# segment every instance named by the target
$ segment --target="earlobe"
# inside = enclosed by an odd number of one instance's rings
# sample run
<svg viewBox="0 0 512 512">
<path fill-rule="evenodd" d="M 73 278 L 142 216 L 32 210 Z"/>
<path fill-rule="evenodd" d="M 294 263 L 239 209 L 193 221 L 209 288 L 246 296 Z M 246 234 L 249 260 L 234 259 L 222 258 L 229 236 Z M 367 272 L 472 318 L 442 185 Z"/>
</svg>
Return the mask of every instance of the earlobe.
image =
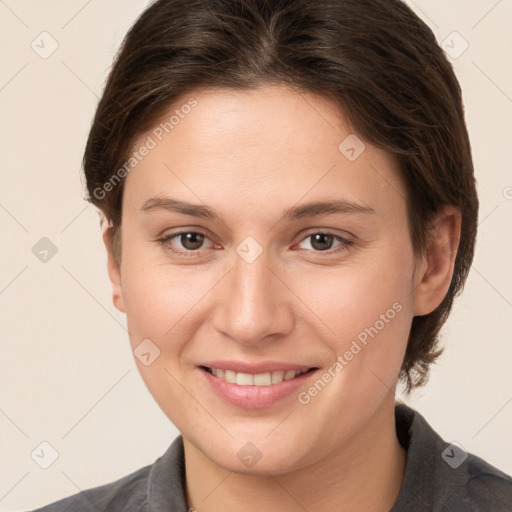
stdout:
<svg viewBox="0 0 512 512">
<path fill-rule="evenodd" d="M 437 216 L 428 237 L 429 242 L 418 273 L 414 291 L 414 316 L 420 316 L 429 314 L 439 306 L 448 292 L 452 279 L 456 254 L 459 246 L 461 222 L 460 212 L 455 207 L 445 207 Z"/>
<path fill-rule="evenodd" d="M 112 245 L 113 228 L 108 222 L 102 228 L 102 235 L 103 241 L 107 250 L 107 260 L 108 274 L 112 285 L 113 297 L 113 303 L 118 310 L 125 313 L 125 308 L 122 287 L 120 265 L 116 260 L 114 255 L 113 244 Z"/>
</svg>

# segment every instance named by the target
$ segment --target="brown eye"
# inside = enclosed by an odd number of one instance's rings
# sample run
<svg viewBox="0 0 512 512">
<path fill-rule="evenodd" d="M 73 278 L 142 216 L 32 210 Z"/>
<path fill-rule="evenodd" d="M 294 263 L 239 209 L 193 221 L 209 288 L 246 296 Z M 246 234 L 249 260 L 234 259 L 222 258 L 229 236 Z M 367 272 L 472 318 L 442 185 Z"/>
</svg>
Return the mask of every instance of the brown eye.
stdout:
<svg viewBox="0 0 512 512">
<path fill-rule="evenodd" d="M 188 250 L 192 251 L 197 250 L 201 247 L 204 241 L 205 236 L 200 233 L 191 232 L 179 234 L 179 240 L 183 247 Z"/>
<path fill-rule="evenodd" d="M 164 248 L 172 253 L 182 256 L 200 256 L 208 247 L 203 247 L 206 240 L 209 240 L 208 236 L 200 232 L 186 231 L 176 233 L 170 234 L 162 238 L 158 239 L 158 241 Z"/>
<path fill-rule="evenodd" d="M 317 250 L 322 251 L 330 249 L 332 247 L 334 240 L 334 236 L 329 234 L 323 233 L 319 233 L 310 235 L 311 241 L 311 246 Z"/>
<path fill-rule="evenodd" d="M 327 232 L 315 232 L 308 235 L 300 242 L 299 247 L 303 250 L 308 250 L 316 253 L 327 252 L 331 254 L 345 250 L 354 243 L 353 241 L 336 234 Z M 310 248 L 307 247 L 300 247 L 300 245 L 304 244 L 308 240 Z"/>
</svg>

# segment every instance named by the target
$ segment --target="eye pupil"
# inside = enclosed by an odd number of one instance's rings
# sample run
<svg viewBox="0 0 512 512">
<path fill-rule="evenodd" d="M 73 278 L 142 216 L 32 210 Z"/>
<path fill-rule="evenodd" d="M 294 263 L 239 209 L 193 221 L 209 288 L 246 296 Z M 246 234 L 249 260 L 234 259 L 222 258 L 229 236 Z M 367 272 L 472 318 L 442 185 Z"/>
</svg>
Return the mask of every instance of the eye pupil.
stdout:
<svg viewBox="0 0 512 512">
<path fill-rule="evenodd" d="M 321 251 L 330 249 L 332 247 L 333 239 L 332 235 L 320 233 L 312 235 L 312 246 L 316 249 Z M 316 243 L 319 242 L 319 245 Z"/>
<path fill-rule="evenodd" d="M 180 237 L 180 241 L 185 248 L 192 251 L 200 248 L 204 241 L 204 236 L 200 233 L 183 233 Z"/>
</svg>

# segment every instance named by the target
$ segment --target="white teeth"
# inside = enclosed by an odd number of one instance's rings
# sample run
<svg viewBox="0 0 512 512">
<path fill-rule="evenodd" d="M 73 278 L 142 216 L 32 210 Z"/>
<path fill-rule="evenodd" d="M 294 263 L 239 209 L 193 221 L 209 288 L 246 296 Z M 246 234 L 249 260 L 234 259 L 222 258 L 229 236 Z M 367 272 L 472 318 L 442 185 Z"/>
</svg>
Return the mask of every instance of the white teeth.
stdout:
<svg viewBox="0 0 512 512">
<path fill-rule="evenodd" d="M 296 372 L 293 370 L 289 370 L 291 371 L 287 371 L 284 375 L 284 380 L 289 380 L 295 377 L 296 376 Z"/>
<path fill-rule="evenodd" d="M 237 373 L 236 376 L 236 383 L 239 385 L 253 385 L 253 375 L 244 373 Z"/>
<path fill-rule="evenodd" d="M 229 383 L 236 383 L 236 376 L 237 376 L 236 372 L 229 370 L 225 370 L 224 380 L 228 382 Z"/>
<path fill-rule="evenodd" d="M 253 380 L 253 384 L 259 386 L 268 386 L 272 384 L 272 379 L 271 374 L 272 373 L 268 372 L 267 373 L 259 374 L 254 375 Z"/>
<path fill-rule="evenodd" d="M 286 380 L 290 380 L 297 376 L 302 375 L 303 372 L 299 370 L 279 371 L 268 372 L 260 374 L 256 374 L 240 373 L 229 370 L 210 368 L 212 374 L 217 377 L 227 382 L 243 386 L 251 385 L 262 386 L 269 386 L 273 384 L 278 384 Z"/>
<path fill-rule="evenodd" d="M 284 379 L 284 371 L 273 371 L 272 374 L 271 383 L 274 384 L 282 382 Z"/>
</svg>

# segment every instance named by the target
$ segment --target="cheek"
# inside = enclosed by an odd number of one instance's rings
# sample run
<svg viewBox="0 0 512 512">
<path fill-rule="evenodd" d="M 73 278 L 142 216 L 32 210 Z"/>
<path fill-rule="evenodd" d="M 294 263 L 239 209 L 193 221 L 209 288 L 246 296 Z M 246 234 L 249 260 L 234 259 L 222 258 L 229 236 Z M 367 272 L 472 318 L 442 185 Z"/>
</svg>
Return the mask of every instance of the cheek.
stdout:
<svg viewBox="0 0 512 512">
<path fill-rule="evenodd" d="M 190 322 L 192 312 L 213 286 L 209 272 L 191 268 L 179 268 L 168 265 L 137 265 L 135 260 L 131 259 L 124 268 L 125 274 L 123 280 L 123 292 L 130 335 L 133 343 L 141 336 L 161 341 L 166 340 L 180 339 L 179 333 L 183 334 L 183 329 Z M 195 313 L 194 322 L 198 320 Z"/>
<path fill-rule="evenodd" d="M 307 278 L 297 282 L 297 293 L 314 313 L 318 317 L 315 323 L 321 333 L 325 333 L 324 340 L 329 346 L 332 359 L 345 355 L 351 369 L 348 373 L 359 372 L 366 367 L 372 369 L 387 382 L 393 383 L 400 368 L 412 319 L 412 300 L 410 284 L 413 268 L 412 254 L 406 249 L 399 250 L 391 246 L 376 248 L 373 253 L 355 263 L 327 270 L 320 268 L 309 273 Z"/>
<path fill-rule="evenodd" d="M 135 247 L 125 250 L 126 257 L 123 261 L 122 282 L 130 341 L 136 364 L 143 381 L 157 403 L 179 429 L 187 429 L 188 417 L 201 417 L 201 411 L 182 383 L 182 365 L 188 349 L 188 343 L 196 333 L 197 326 L 204 322 L 200 306 L 201 300 L 213 286 L 207 272 L 183 268 L 162 264 L 150 264 L 145 253 Z M 150 352 L 149 365 L 138 355 L 145 352 Z M 177 408 L 175 404 L 184 405 Z"/>
<path fill-rule="evenodd" d="M 322 435 L 335 439 L 344 428 L 348 432 L 368 419 L 390 393 L 394 392 L 405 352 L 412 315 L 407 281 L 397 265 L 396 270 L 388 268 L 386 278 L 382 274 L 384 268 L 366 266 L 347 269 L 327 286 L 314 279 L 309 280 L 308 299 L 320 295 L 324 298 L 311 307 L 323 322 L 315 321 L 318 331 L 326 333 L 320 344 L 329 348 L 330 360 L 311 387 L 301 390 L 300 403 L 307 404 L 309 413 L 324 425 Z M 329 421 L 333 414 L 332 404 L 336 404 L 336 411 L 344 411 L 338 422 Z M 325 329 L 322 324 L 328 325 L 335 334 Z"/>
</svg>

